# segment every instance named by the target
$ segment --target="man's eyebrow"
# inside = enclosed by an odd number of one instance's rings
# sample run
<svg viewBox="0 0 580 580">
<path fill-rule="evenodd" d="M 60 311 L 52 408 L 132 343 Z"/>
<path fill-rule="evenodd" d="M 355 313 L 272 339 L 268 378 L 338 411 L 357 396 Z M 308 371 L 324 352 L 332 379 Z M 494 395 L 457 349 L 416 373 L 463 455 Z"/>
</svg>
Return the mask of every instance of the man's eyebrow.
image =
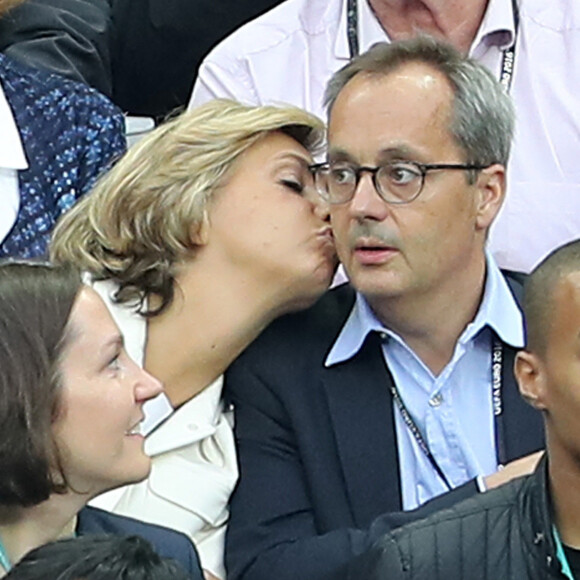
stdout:
<svg viewBox="0 0 580 580">
<path fill-rule="evenodd" d="M 418 156 L 418 152 L 404 144 L 387 147 L 378 151 L 376 157 L 382 161 L 401 160 L 415 160 Z M 347 162 L 355 164 L 356 162 L 355 158 L 348 152 L 341 148 L 334 148 L 330 147 L 328 153 L 328 160 L 334 162 Z"/>
<path fill-rule="evenodd" d="M 346 161 L 354 163 L 354 157 L 344 150 L 339 148 L 329 148 L 327 156 L 328 160 L 333 162 L 342 161 Z"/>
<path fill-rule="evenodd" d="M 384 149 L 379 152 L 379 158 L 383 159 L 392 160 L 394 159 L 399 160 L 413 160 L 417 158 L 418 153 L 407 145 L 403 144 L 389 147 Z"/>
</svg>

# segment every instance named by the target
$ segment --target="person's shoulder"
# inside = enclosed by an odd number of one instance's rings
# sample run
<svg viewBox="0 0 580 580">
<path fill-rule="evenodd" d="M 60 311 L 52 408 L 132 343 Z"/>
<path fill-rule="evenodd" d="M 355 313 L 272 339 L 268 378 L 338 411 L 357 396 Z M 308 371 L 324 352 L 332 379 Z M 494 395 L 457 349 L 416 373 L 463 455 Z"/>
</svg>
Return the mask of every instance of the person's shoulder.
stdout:
<svg viewBox="0 0 580 580">
<path fill-rule="evenodd" d="M 355 299 L 355 293 L 350 285 L 345 284 L 329 291 L 309 309 L 283 316 L 271 324 L 238 358 L 230 367 L 226 373 L 226 383 L 229 389 L 232 383 L 238 384 L 240 378 L 249 369 L 269 377 L 295 377 L 299 375 L 311 375 L 323 366 L 326 357 L 350 313 Z"/>
<path fill-rule="evenodd" d="M 570 32 L 575 38 L 580 29 L 580 3 L 576 0 L 554 0 L 547 5 L 543 0 L 525 0 L 519 3 L 519 12 L 522 23 L 522 27 L 531 27 L 549 32 Z M 554 42 L 558 42 L 558 37 L 550 35 Z M 567 38 L 572 38 L 572 36 L 567 36 Z"/>
<path fill-rule="evenodd" d="M 211 51 L 206 60 L 218 59 L 227 56 L 249 59 L 255 54 L 274 49 L 287 42 L 297 35 L 309 36 L 318 34 L 326 29 L 330 25 L 338 23 L 339 18 L 334 13 L 339 13 L 342 5 L 341 0 L 287 0 L 260 16 L 240 27 L 220 43 Z"/>
<path fill-rule="evenodd" d="M 77 534 L 101 532 L 106 533 L 125 533 L 129 532 L 134 533 L 145 532 L 148 536 L 155 535 L 168 538 L 173 541 L 187 545 L 191 544 L 191 540 L 181 532 L 155 524 L 145 522 L 131 517 L 113 513 L 91 506 L 87 506 L 78 513 L 77 528 Z"/>
<path fill-rule="evenodd" d="M 58 74 L 25 65 L 5 55 L 0 55 L 0 74 L 5 82 L 3 86 L 10 102 L 14 98 L 24 98 L 35 107 L 57 110 L 67 113 L 74 113 L 75 119 L 87 111 L 92 112 L 96 111 L 104 116 L 121 116 L 121 111 L 108 98 L 84 83 L 68 79 Z"/>
<path fill-rule="evenodd" d="M 145 522 L 129 517 L 111 513 L 101 509 L 86 505 L 78 514 L 76 531 L 78 535 L 101 533 L 106 534 L 131 535 L 137 535 L 151 542 L 160 555 L 178 560 L 188 571 L 199 573 L 195 578 L 201 578 L 201 568 L 196 550 L 191 540 L 184 534 L 175 530 L 154 524 Z"/>
<path fill-rule="evenodd" d="M 407 545 L 417 542 L 437 534 L 445 535 L 464 528 L 464 524 L 468 523 L 472 530 L 476 530 L 478 525 L 483 526 L 486 520 L 497 515 L 517 508 L 521 495 L 526 494 L 531 485 L 534 485 L 533 476 L 529 475 L 513 480 L 495 489 L 480 493 L 462 501 L 455 505 L 435 513 L 423 519 L 411 523 L 393 531 L 392 535 L 395 540 L 403 542 Z"/>
<path fill-rule="evenodd" d="M 328 344 L 336 338 L 352 309 L 355 299 L 355 290 L 347 283 L 327 291 L 315 304 L 308 309 L 284 315 L 272 323 L 255 342 L 251 347 L 262 348 L 266 345 L 271 345 L 276 348 L 283 347 L 291 344 L 296 348 L 303 346 L 310 348 L 315 344 Z"/>
<path fill-rule="evenodd" d="M 535 482 L 533 476 L 524 476 L 497 488 L 472 497 L 455 505 L 397 529 L 377 540 L 370 551 L 353 563 L 352 572 L 360 573 L 369 580 L 381 578 L 454 578 L 464 578 L 459 572 L 463 560 L 468 563 L 480 561 L 488 556 L 490 541 L 497 542 L 497 546 L 508 545 L 507 539 L 514 531 L 514 524 L 520 530 L 520 520 L 523 516 L 521 506 Z M 437 572 L 427 576 L 426 571 Z M 348 579 L 356 577 L 351 574 Z"/>
</svg>

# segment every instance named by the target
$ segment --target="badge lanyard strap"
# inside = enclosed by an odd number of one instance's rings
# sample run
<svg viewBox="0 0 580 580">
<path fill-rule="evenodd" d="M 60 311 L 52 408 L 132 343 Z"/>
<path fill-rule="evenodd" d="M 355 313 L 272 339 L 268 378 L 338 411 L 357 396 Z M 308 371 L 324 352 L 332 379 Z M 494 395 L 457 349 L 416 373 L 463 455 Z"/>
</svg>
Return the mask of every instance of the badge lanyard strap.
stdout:
<svg viewBox="0 0 580 580">
<path fill-rule="evenodd" d="M 491 358 L 492 358 L 491 372 L 492 386 L 492 403 L 494 423 L 496 458 L 499 466 L 503 466 L 506 461 L 503 416 L 503 394 L 502 390 L 503 380 L 502 374 L 503 370 L 503 345 L 497 336 L 493 333 Z M 400 412 L 404 422 L 425 456 L 446 487 L 448 491 L 454 488 L 437 462 L 433 454 L 429 448 L 419 428 L 408 411 L 403 401 L 393 378 L 391 376 L 391 383 L 390 392 Z"/>
<path fill-rule="evenodd" d="M 570 580 L 574 580 L 574 576 L 566 556 L 564 550 L 559 534 L 555 526 L 553 526 L 552 531 L 557 550 L 557 557 L 560 563 L 562 569 L 561 571 L 564 576 Z"/>
<path fill-rule="evenodd" d="M 515 53 L 519 24 L 519 12 L 517 0 L 512 0 L 514 19 L 514 39 L 512 45 L 503 51 L 500 76 L 499 80 L 505 91 L 509 93 L 512 81 L 515 58 Z M 359 54 L 358 18 L 358 0 L 347 0 L 347 35 L 350 57 L 351 59 Z"/>
<path fill-rule="evenodd" d="M 7 553 L 4 545 L 1 539 L 0 540 L 0 565 L 4 570 L 4 571 L 8 573 L 11 569 L 12 567 Z"/>
</svg>

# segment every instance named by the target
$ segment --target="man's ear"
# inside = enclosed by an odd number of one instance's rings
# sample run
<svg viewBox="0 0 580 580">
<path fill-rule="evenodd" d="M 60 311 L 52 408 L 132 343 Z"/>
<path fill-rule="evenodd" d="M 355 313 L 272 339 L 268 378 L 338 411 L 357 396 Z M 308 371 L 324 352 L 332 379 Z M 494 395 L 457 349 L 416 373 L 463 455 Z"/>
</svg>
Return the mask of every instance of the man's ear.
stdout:
<svg viewBox="0 0 580 580">
<path fill-rule="evenodd" d="M 500 210 L 505 196 L 505 166 L 496 163 L 480 171 L 477 179 L 476 186 L 478 190 L 477 205 L 476 209 L 477 213 L 477 226 L 481 229 L 488 229 Z"/>
<path fill-rule="evenodd" d="M 546 400 L 547 394 L 545 376 L 542 363 L 537 355 L 524 350 L 518 352 L 515 359 L 514 368 L 515 375 L 518 383 L 520 392 L 523 398 L 531 405 L 535 408 L 541 411 L 547 409 Z"/>
</svg>

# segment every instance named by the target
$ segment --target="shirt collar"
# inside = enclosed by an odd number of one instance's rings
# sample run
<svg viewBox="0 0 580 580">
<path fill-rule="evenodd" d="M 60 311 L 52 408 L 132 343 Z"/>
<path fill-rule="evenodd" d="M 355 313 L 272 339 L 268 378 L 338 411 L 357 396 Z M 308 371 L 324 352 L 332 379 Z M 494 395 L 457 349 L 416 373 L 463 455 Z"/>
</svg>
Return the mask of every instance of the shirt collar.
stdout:
<svg viewBox="0 0 580 580">
<path fill-rule="evenodd" d="M 152 431 L 147 434 L 145 446 L 146 453 L 152 457 L 190 444 L 196 441 L 200 441 L 215 434 L 222 415 L 222 401 L 221 397 L 223 386 L 223 375 L 220 375 L 215 381 L 198 394 L 173 412 L 160 417 L 161 423 Z"/>
<path fill-rule="evenodd" d="M 26 169 L 28 165 L 20 136 L 14 117 L 3 90 L 0 81 L 0 126 L 2 129 L 0 132 L 0 167 L 8 169 L 19 170 Z"/>
<path fill-rule="evenodd" d="M 513 0 L 490 0 L 480 26 L 471 47 L 470 54 L 474 53 L 482 42 L 498 46 L 502 49 L 510 48 L 514 43 L 516 38 L 515 23 L 515 18 Z"/>
<path fill-rule="evenodd" d="M 523 317 L 515 299 L 504 277 L 490 254 L 486 254 L 487 272 L 483 298 L 479 309 L 474 319 L 466 328 L 459 340 L 465 342 L 470 340 L 486 326 L 490 326 L 502 341 L 516 348 L 523 348 L 524 342 Z M 331 349 L 325 361 L 325 366 L 329 367 L 347 360 L 356 355 L 362 346 L 368 334 L 373 331 L 390 333 L 378 319 L 363 296 L 357 292 L 355 304 L 346 322 Z"/>
</svg>

